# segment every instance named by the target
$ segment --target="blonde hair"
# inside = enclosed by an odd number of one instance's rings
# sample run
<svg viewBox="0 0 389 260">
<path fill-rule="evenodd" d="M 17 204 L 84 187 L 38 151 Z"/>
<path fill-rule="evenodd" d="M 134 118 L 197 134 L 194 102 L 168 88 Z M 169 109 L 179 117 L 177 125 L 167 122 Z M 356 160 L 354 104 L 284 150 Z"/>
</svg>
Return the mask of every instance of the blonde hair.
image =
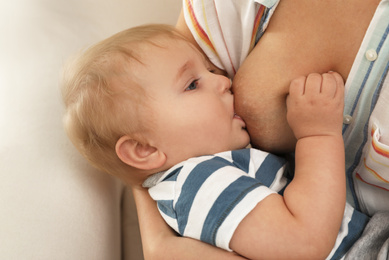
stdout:
<svg viewBox="0 0 389 260">
<path fill-rule="evenodd" d="M 147 126 L 137 118 L 139 111 L 147 106 L 147 96 L 143 90 L 132 77 L 129 65 L 136 62 L 141 64 L 141 47 L 145 44 L 152 44 L 158 46 L 155 41 L 160 36 L 166 36 L 170 38 L 183 40 L 183 36 L 179 35 L 172 26 L 164 25 L 144 25 L 123 31 L 93 46 L 87 50 L 65 68 L 62 87 L 62 94 L 66 109 L 64 117 L 64 125 L 69 138 L 82 155 L 94 166 L 108 173 L 121 178 L 128 175 L 132 168 L 121 161 L 116 154 L 115 145 L 119 138 L 124 135 L 131 135 L 139 139 L 143 138 L 141 132 L 145 131 Z"/>
</svg>

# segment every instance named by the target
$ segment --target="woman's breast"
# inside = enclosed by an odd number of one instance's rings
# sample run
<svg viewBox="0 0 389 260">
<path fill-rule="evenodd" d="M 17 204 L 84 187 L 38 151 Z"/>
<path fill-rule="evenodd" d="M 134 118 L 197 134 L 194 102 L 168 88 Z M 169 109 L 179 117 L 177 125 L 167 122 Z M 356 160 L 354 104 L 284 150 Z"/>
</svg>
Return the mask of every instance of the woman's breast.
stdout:
<svg viewBox="0 0 389 260">
<path fill-rule="evenodd" d="M 333 70 L 341 74 L 346 79 L 375 9 L 374 4 L 370 3 L 369 8 L 364 7 L 365 11 L 361 15 L 359 8 L 350 9 L 343 0 L 344 6 L 339 6 L 339 1 L 328 1 L 338 6 L 332 8 L 332 12 L 328 8 L 329 3 L 322 3 L 326 8 L 312 4 L 298 7 L 299 3 L 304 1 L 283 0 L 279 4 L 266 32 L 239 69 L 233 81 L 233 89 L 235 96 L 235 104 L 237 113 L 245 120 L 252 140 L 253 146 L 273 152 L 283 152 L 293 150 L 296 141 L 293 134 L 286 121 L 286 104 L 285 99 L 288 94 L 290 81 L 300 76 L 305 76 L 312 72 L 323 73 Z M 358 22 L 351 18 L 354 15 L 359 15 Z M 334 14 L 338 14 L 337 19 L 330 19 Z"/>
</svg>

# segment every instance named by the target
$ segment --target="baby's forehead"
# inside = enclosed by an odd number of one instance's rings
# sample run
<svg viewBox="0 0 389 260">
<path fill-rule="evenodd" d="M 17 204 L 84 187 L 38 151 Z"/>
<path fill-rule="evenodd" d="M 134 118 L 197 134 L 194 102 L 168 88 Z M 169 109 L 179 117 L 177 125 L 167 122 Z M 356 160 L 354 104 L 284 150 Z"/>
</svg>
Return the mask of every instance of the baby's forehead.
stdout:
<svg viewBox="0 0 389 260">
<path fill-rule="evenodd" d="M 195 56 L 200 58 L 206 60 L 205 56 L 190 42 L 186 39 L 182 37 L 158 36 L 154 38 L 156 39 L 152 39 L 146 42 L 143 46 L 139 46 L 140 48 L 139 52 L 141 56 L 142 56 L 146 59 L 153 60 L 153 56 L 159 55 L 161 53 L 168 54 L 168 57 L 170 53 L 173 59 L 174 54 L 181 52 Z"/>
<path fill-rule="evenodd" d="M 186 40 L 181 38 L 165 37 L 160 36 L 153 39 L 149 40 L 137 45 L 133 51 L 135 52 L 132 58 L 128 62 L 127 71 L 139 82 L 144 82 L 149 77 L 153 77 L 152 73 L 154 72 L 158 73 L 168 67 L 172 68 L 171 64 L 176 64 L 178 67 L 183 62 L 182 59 L 189 60 L 200 58 L 203 59 L 203 55 L 190 43 Z M 184 59 L 182 57 L 184 53 Z M 158 70 L 159 67 L 162 70 Z M 146 74 L 147 78 L 145 79 Z"/>
<path fill-rule="evenodd" d="M 145 76 L 152 77 L 151 73 L 157 68 L 164 69 L 164 65 L 171 64 L 176 64 L 180 65 L 183 61 L 181 60 L 184 54 L 185 59 L 188 61 L 200 59 L 207 63 L 205 56 L 192 44 L 187 40 L 181 37 L 176 37 L 161 35 L 159 35 L 141 42 L 136 43 L 130 47 L 133 54 L 127 62 L 128 71 L 137 82 L 144 82 Z"/>
</svg>

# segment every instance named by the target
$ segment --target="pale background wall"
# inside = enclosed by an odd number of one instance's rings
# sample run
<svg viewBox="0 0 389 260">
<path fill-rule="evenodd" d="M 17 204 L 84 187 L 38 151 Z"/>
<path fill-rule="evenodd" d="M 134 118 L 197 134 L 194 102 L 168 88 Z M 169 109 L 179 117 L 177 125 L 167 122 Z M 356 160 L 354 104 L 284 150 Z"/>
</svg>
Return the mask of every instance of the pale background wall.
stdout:
<svg viewBox="0 0 389 260">
<path fill-rule="evenodd" d="M 58 85 L 60 70 L 65 60 L 74 52 L 123 29 L 140 24 L 162 22 L 174 24 L 182 4 L 179 0 L 14 0 L 0 2 L 0 208 L 0 259 L 122 259 L 141 259 L 138 234 L 132 199 L 121 183 L 91 168 L 73 148 L 63 132 L 61 119 L 63 111 Z"/>
</svg>

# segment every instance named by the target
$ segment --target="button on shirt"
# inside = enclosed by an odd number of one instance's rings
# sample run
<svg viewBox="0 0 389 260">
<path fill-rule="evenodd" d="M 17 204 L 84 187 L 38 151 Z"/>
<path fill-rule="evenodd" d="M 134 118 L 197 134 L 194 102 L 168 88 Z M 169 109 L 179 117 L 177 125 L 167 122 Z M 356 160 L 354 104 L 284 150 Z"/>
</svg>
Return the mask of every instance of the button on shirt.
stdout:
<svg viewBox="0 0 389 260">
<path fill-rule="evenodd" d="M 389 210 L 389 143 L 380 139 L 379 133 L 387 134 L 389 130 L 389 110 L 387 102 L 389 95 L 389 18 L 389 0 L 382 0 L 379 5 L 370 24 L 346 82 L 346 90 L 344 115 L 343 135 L 345 143 L 346 159 L 347 193 L 347 201 L 357 209 L 371 215 L 380 210 Z"/>
<path fill-rule="evenodd" d="M 370 49 L 366 51 L 365 56 L 368 61 L 374 61 L 376 60 L 378 56 L 376 51 L 374 49 Z"/>
</svg>

